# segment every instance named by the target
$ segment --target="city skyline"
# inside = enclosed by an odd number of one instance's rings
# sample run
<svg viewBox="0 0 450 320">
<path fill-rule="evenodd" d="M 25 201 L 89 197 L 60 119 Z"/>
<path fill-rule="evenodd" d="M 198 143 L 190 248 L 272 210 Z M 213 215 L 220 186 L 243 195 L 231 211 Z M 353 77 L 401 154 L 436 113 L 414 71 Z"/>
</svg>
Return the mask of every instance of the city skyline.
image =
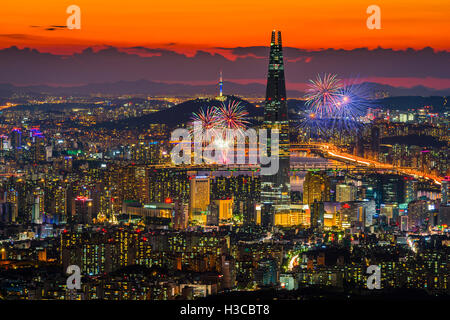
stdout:
<svg viewBox="0 0 450 320">
<path fill-rule="evenodd" d="M 423 306 L 414 301 L 447 301 L 450 296 L 450 80 L 450 52 L 445 46 L 448 5 L 432 0 L 428 4 L 383 1 L 369 7 L 382 14 L 368 19 L 367 4 L 359 0 L 348 1 L 346 6 L 327 0 L 320 4 L 290 1 L 213 3 L 204 1 L 167 3 L 132 0 L 126 4 L 82 0 L 70 6 L 75 12 L 81 7 L 81 21 L 76 13 L 66 27 L 59 14 L 70 4 L 45 1 L 39 4 L 26 0 L 20 7 L 12 2 L 3 6 L 8 18 L 0 21 L 0 54 L 0 272 L 0 299 L 6 302 L 76 300 L 93 302 L 143 300 L 148 312 L 161 307 L 168 317 L 279 316 L 285 301 L 296 312 L 315 302 L 315 313 L 337 301 L 339 306 L 392 300 L 404 314 L 400 301 L 414 299 L 413 311 Z M 319 41 L 332 49 L 314 49 Z M 382 44 L 398 49 L 381 49 Z M 213 21 L 205 32 L 198 32 Z"/>
</svg>

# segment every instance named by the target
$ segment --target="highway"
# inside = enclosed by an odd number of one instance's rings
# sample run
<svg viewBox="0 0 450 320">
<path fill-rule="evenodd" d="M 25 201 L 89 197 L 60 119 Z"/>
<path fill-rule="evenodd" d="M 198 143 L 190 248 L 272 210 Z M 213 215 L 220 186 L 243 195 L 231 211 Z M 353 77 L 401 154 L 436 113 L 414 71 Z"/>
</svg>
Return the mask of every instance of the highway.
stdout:
<svg viewBox="0 0 450 320">
<path fill-rule="evenodd" d="M 373 168 L 387 170 L 391 170 L 402 174 L 411 176 L 425 178 L 423 179 L 433 180 L 436 184 L 441 185 L 441 181 L 445 178 L 441 177 L 427 173 L 411 168 L 397 167 L 391 164 L 382 163 L 374 160 L 363 158 L 350 154 L 339 151 L 334 145 L 328 144 L 323 143 L 321 144 L 312 144 L 316 148 L 320 145 L 320 150 L 328 157 L 345 161 L 355 162 L 355 163 Z"/>
</svg>

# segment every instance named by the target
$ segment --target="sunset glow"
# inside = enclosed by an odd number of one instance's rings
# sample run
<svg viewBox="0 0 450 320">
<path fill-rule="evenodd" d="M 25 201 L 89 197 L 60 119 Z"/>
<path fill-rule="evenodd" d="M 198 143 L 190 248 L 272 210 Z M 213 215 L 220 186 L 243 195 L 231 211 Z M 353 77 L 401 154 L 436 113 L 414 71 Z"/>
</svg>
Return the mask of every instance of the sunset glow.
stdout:
<svg viewBox="0 0 450 320">
<path fill-rule="evenodd" d="M 328 0 L 315 2 L 306 2 L 289 0 L 280 2 L 252 0 L 244 1 L 230 0 L 219 4 L 213 1 L 201 0 L 190 1 L 134 0 L 123 2 L 77 0 L 73 1 L 57 1 L 47 0 L 37 1 L 26 0 L 3 2 L 0 11 L 0 48 L 12 46 L 37 48 L 44 51 L 69 53 L 88 46 L 98 45 L 164 47 L 190 51 L 200 48 L 251 46 L 266 45 L 267 34 L 259 30 L 271 30 L 275 28 L 283 30 L 285 45 L 310 49 L 331 48 L 385 47 L 398 49 L 432 47 L 438 50 L 449 50 L 449 20 L 450 2 L 434 0 L 425 2 L 421 1 L 377 1 L 381 9 L 382 30 L 369 30 L 366 26 L 366 9 L 371 3 L 360 0 L 346 1 L 345 5 L 341 2 Z M 74 3 L 81 8 L 81 30 L 69 30 L 60 26 L 65 26 L 67 17 L 66 8 Z"/>
</svg>

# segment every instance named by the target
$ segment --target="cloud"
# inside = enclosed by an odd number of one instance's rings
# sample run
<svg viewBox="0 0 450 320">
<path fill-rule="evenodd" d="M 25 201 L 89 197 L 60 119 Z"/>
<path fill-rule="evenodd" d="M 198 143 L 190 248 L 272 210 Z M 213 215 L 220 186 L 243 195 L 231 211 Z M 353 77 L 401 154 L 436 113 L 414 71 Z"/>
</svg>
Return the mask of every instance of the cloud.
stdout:
<svg viewBox="0 0 450 320">
<path fill-rule="evenodd" d="M 63 25 L 54 25 L 46 26 L 30 25 L 30 28 L 36 28 L 40 29 L 44 31 L 49 31 L 62 30 L 67 29 L 67 26 Z"/>
<path fill-rule="evenodd" d="M 20 40 L 28 40 L 33 39 L 36 37 L 26 34 L 0 34 L 0 37 L 3 38 L 13 39 Z"/>
<path fill-rule="evenodd" d="M 192 55 L 187 55 L 168 48 L 129 47 L 123 48 L 108 46 L 100 46 L 85 49 L 81 52 L 70 55 L 60 55 L 13 47 L 0 50 L 0 82 L 27 83 L 50 83 L 67 85 L 71 84 L 128 81 L 143 79 L 154 81 L 205 82 L 217 82 L 218 73 L 222 69 L 225 80 L 266 79 L 269 48 L 263 47 L 212 48 L 197 51 Z M 356 76 L 366 79 L 382 79 L 386 83 L 391 77 L 400 84 L 407 83 L 407 79 L 414 79 L 414 84 L 421 84 L 439 87 L 440 79 L 446 84 L 450 78 L 445 67 L 450 64 L 450 51 L 436 51 L 431 48 L 398 50 L 379 48 L 371 50 L 364 48 L 349 50 L 335 49 L 313 50 L 284 47 L 286 80 L 290 83 L 305 83 L 319 73 L 336 73 L 342 78 L 351 78 Z M 0 37 L 19 38 L 23 39 L 29 36 L 24 34 L 0 34 Z"/>
</svg>

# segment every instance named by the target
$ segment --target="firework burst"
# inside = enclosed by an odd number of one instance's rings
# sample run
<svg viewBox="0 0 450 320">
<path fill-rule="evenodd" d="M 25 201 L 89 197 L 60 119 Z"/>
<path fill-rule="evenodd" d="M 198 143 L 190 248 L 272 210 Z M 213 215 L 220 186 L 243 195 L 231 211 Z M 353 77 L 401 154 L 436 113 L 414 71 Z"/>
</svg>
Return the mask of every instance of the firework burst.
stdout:
<svg viewBox="0 0 450 320">
<path fill-rule="evenodd" d="M 370 99 L 370 93 L 367 86 L 362 83 L 360 83 L 356 80 L 349 80 L 344 83 L 343 87 L 339 91 L 339 95 L 340 97 L 336 105 L 337 116 L 342 118 L 351 119 L 355 119 L 358 117 L 363 115 L 365 111 L 373 105 Z"/>
<path fill-rule="evenodd" d="M 240 134 L 241 136 L 249 123 L 247 120 L 248 113 L 245 108 L 240 101 L 232 100 L 227 102 L 229 103 L 222 102 L 220 107 L 218 109 L 219 119 L 219 125 L 224 131 L 224 136 L 216 142 L 216 145 L 221 152 L 222 163 L 228 163 L 230 157 L 234 157 L 233 151 L 234 149 L 234 138 L 230 140 L 224 130 L 231 129 Z"/>
<path fill-rule="evenodd" d="M 191 134 L 198 133 L 200 134 L 206 130 L 210 130 L 219 129 L 220 116 L 216 107 L 209 107 L 205 108 L 201 108 L 198 112 L 192 114 L 190 124 L 192 127 Z M 199 126 L 195 126 L 196 123 L 202 124 Z"/>
<path fill-rule="evenodd" d="M 219 123 L 222 128 L 229 129 L 233 129 L 240 130 L 245 129 L 249 122 L 246 119 L 248 113 L 245 109 L 240 103 L 240 101 L 233 100 L 226 105 L 223 101 L 218 109 L 219 119 Z"/>
<path fill-rule="evenodd" d="M 342 88 L 342 84 L 341 80 L 337 78 L 337 75 L 333 74 L 324 74 L 323 76 L 317 75 L 316 80 L 311 80 L 305 96 L 306 100 L 306 105 L 310 107 L 316 116 L 320 118 L 326 118 L 333 114 L 335 111 L 336 104 L 338 103 L 340 96 L 340 91 Z"/>
<path fill-rule="evenodd" d="M 242 106 L 240 101 L 232 100 L 227 103 L 223 102 L 219 107 L 214 106 L 202 108 L 197 112 L 192 114 L 190 122 L 191 130 L 190 132 L 192 136 L 205 134 L 208 129 L 209 132 L 201 144 L 203 148 L 208 145 L 214 149 L 215 156 L 218 157 L 218 161 L 222 163 L 228 163 L 230 157 L 234 157 L 233 150 L 236 137 L 229 141 L 226 130 L 231 129 L 236 131 L 240 134 L 242 134 L 249 123 L 246 118 L 248 114 L 244 106 Z"/>
<path fill-rule="evenodd" d="M 344 81 L 339 80 L 336 75 L 325 74 L 323 77 L 318 76 L 316 80 L 310 80 L 311 84 L 305 96 L 306 100 L 306 106 L 310 107 L 310 112 L 305 115 L 299 125 L 302 128 L 316 136 L 326 136 L 330 134 L 334 131 L 354 131 L 359 129 L 359 118 L 364 115 L 365 110 L 371 106 L 370 94 L 367 86 L 355 79 Z"/>
<path fill-rule="evenodd" d="M 372 104 L 369 91 L 367 86 L 356 79 L 352 79 L 344 82 L 343 86 L 339 91 L 339 97 L 335 107 L 335 113 L 333 117 L 335 124 L 338 129 L 345 129 L 349 130 L 356 129 L 359 123 L 359 119 Z"/>
</svg>

